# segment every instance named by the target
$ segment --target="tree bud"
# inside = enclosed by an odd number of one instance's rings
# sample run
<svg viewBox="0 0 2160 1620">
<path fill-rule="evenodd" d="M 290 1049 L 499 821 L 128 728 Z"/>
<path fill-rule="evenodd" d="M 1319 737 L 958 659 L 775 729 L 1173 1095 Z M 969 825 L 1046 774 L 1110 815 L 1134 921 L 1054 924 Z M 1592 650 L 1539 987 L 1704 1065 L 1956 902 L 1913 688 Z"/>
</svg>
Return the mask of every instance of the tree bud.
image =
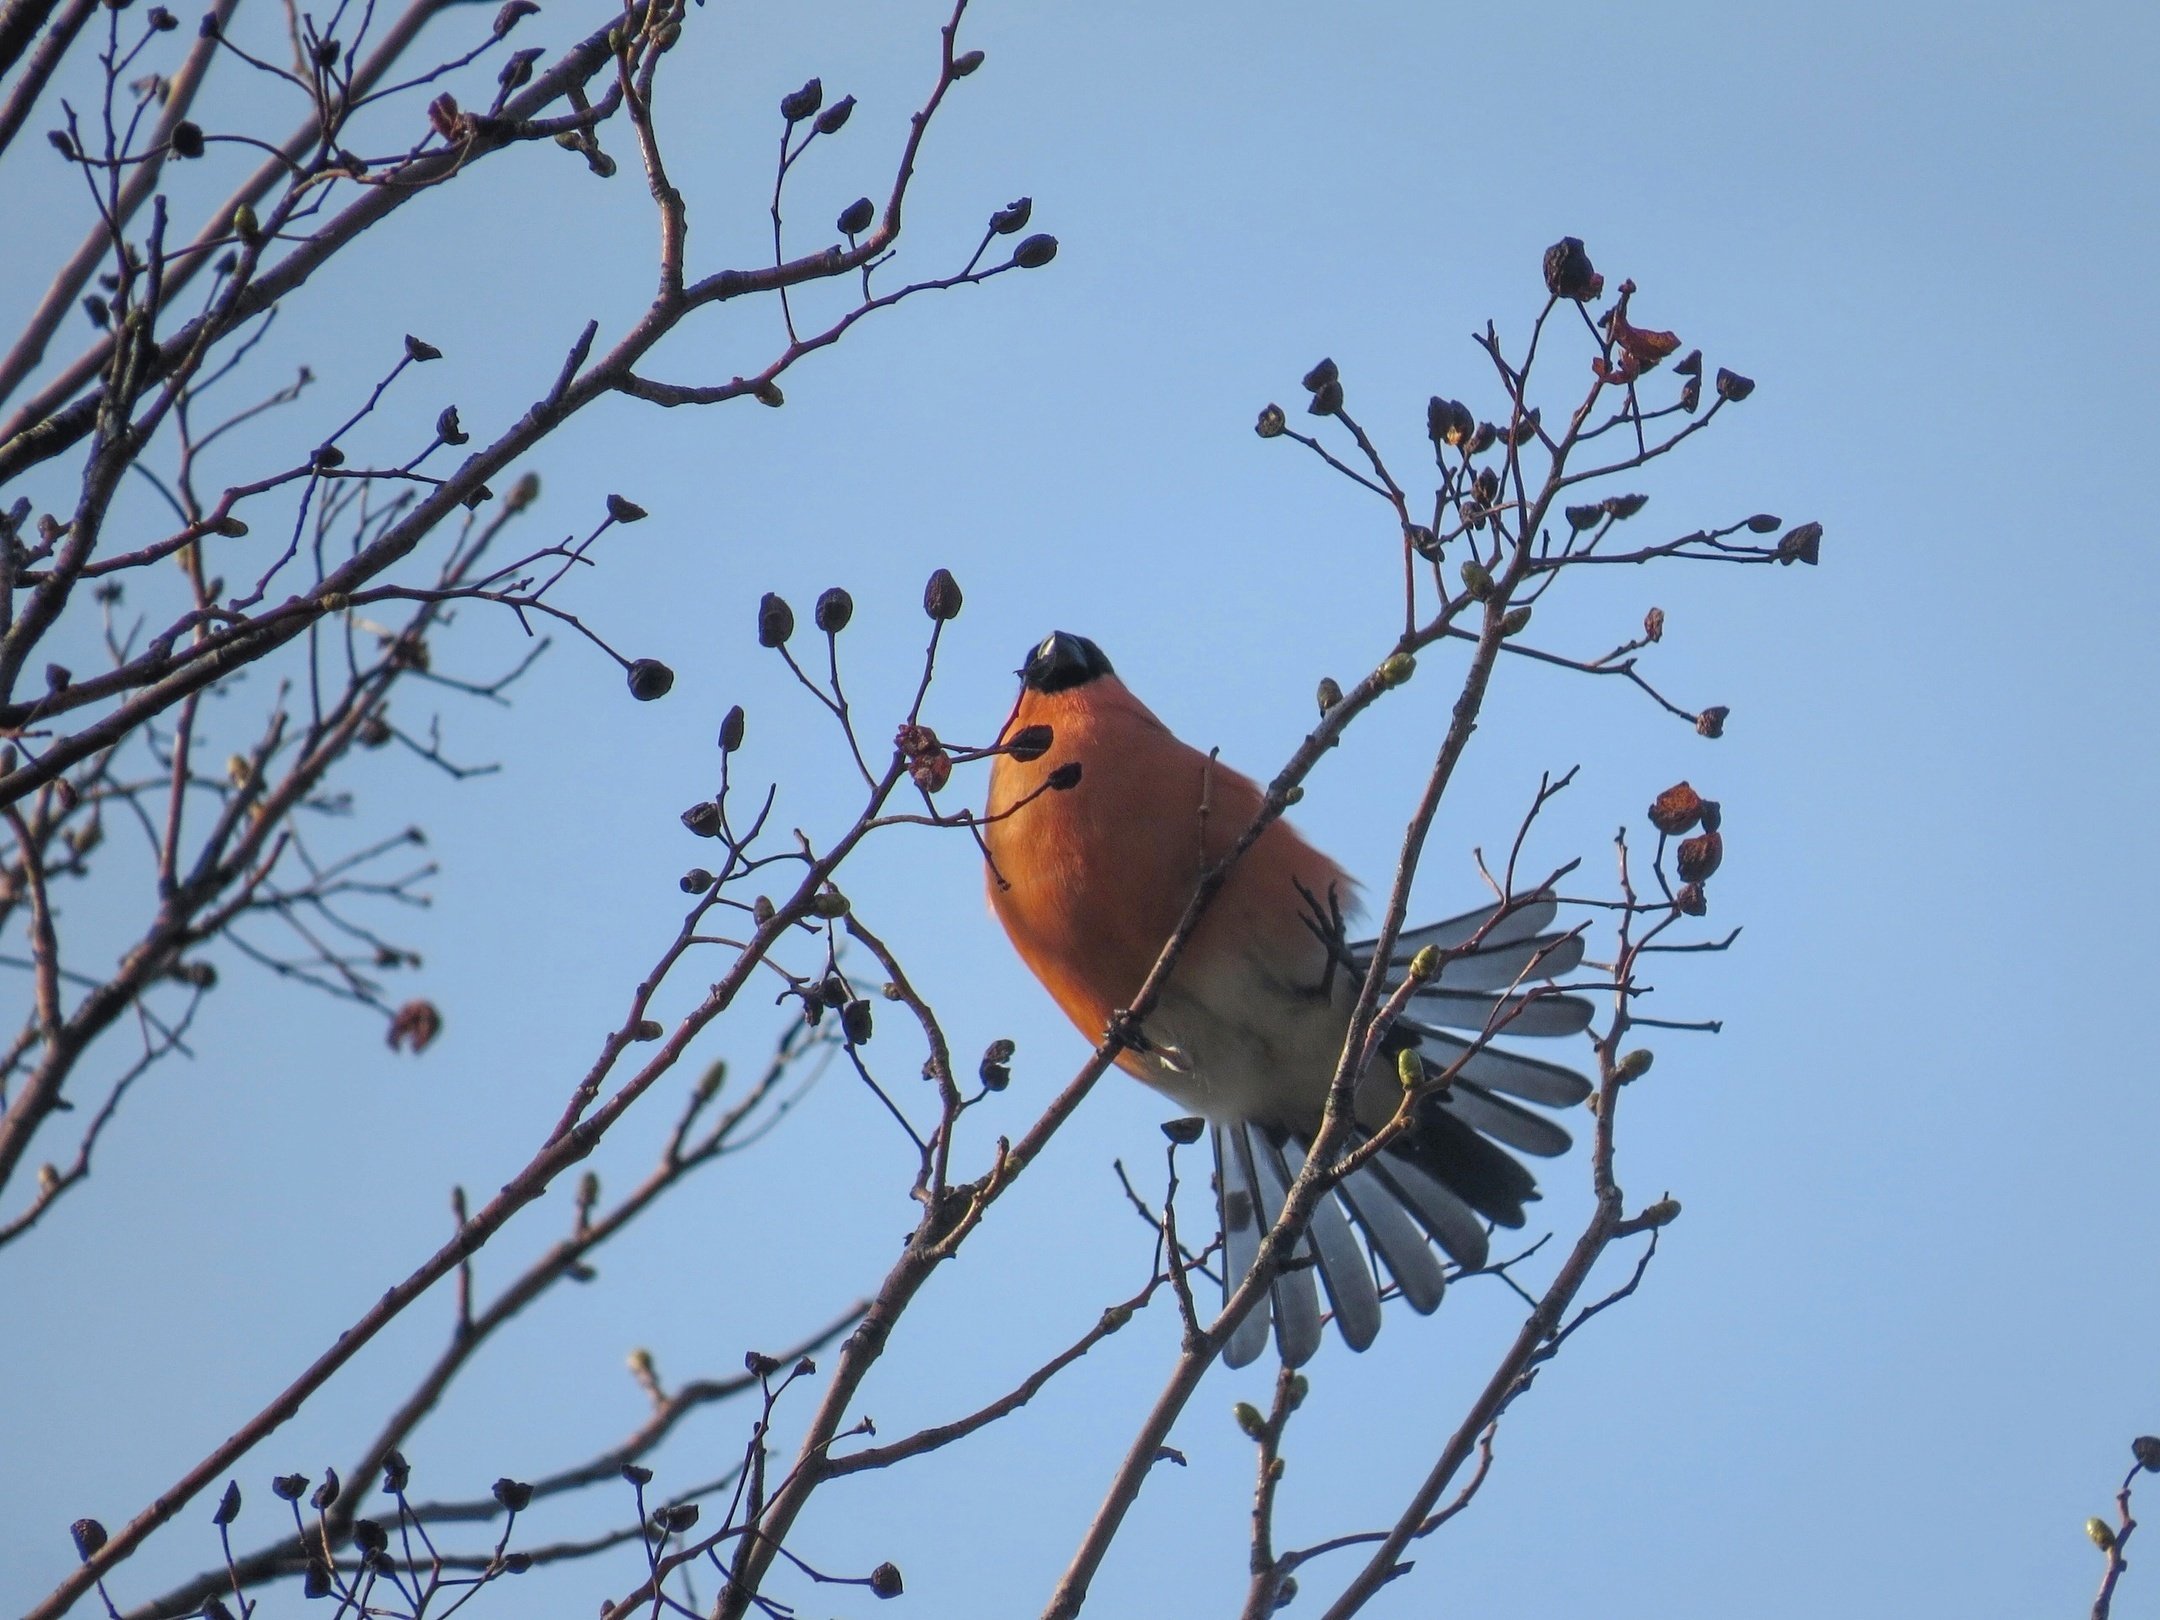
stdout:
<svg viewBox="0 0 2160 1620">
<path fill-rule="evenodd" d="M 817 916 L 827 920 L 836 920 L 846 915 L 851 907 L 845 895 L 828 884 L 813 897 L 810 910 Z"/>
<path fill-rule="evenodd" d="M 1407 1091 L 1420 1085 L 1425 1081 L 1425 1066 L 1422 1058 L 1414 1049 L 1405 1048 L 1397 1054 L 1398 1080 Z"/>
<path fill-rule="evenodd" d="M 1237 1425 L 1244 1434 L 1257 1441 L 1264 1436 L 1266 1425 L 1263 1414 L 1250 1402 L 1238 1401 L 1233 1408 L 1233 1416 Z"/>
<path fill-rule="evenodd" d="M 1014 234 L 1025 228 L 1031 215 L 1032 202 L 1030 197 L 1022 197 L 992 214 L 989 223 L 990 232 L 1000 235 Z"/>
<path fill-rule="evenodd" d="M 1532 609 L 1530 605 L 1524 604 L 1511 608 L 1503 615 L 1500 628 L 1503 637 L 1513 637 L 1526 628 L 1531 621 Z"/>
<path fill-rule="evenodd" d="M 780 101 L 779 109 L 784 119 L 791 125 L 815 115 L 823 102 L 823 90 L 820 78 L 813 77 L 799 89 L 784 96 Z"/>
<path fill-rule="evenodd" d="M 745 725 L 744 711 L 739 704 L 730 708 L 724 717 L 719 730 L 717 742 L 720 749 L 725 753 L 731 753 L 740 748 L 744 739 Z"/>
<path fill-rule="evenodd" d="M 1581 239 L 1568 236 L 1546 249 L 1543 262 L 1544 281 L 1552 295 L 1579 303 L 1598 296 L 1603 291 L 1603 280 L 1594 268 Z"/>
<path fill-rule="evenodd" d="M 697 837 L 713 837 L 719 834 L 722 824 L 722 817 L 719 805 L 713 801 L 701 801 L 683 812 L 680 819 L 687 830 Z"/>
<path fill-rule="evenodd" d="M 1206 1130 L 1206 1119 L 1196 1116 L 1188 1116 L 1162 1122 L 1160 1128 L 1168 1140 L 1177 1145 L 1194 1145 Z"/>
<path fill-rule="evenodd" d="M 1624 1083 L 1638 1079 L 1649 1072 L 1654 1063 L 1654 1053 L 1648 1049 L 1637 1048 L 1622 1054 L 1614 1065 L 1615 1078 Z"/>
<path fill-rule="evenodd" d="M 1440 954 L 1437 948 L 1430 944 L 1420 948 L 1414 955 L 1407 968 L 1408 977 L 1413 981 L 1422 983 L 1431 979 L 1440 969 Z"/>
<path fill-rule="evenodd" d="M 1285 414 L 1279 405 L 1271 402 L 1262 409 L 1254 427 L 1258 436 L 1265 439 L 1281 436 L 1286 430 L 1287 426 Z"/>
<path fill-rule="evenodd" d="M 904 1588 L 902 1573 L 894 1563 L 886 1561 L 875 1567 L 868 1578 L 868 1585 L 874 1596 L 884 1600 L 902 1595 Z"/>
<path fill-rule="evenodd" d="M 848 95 L 824 110 L 814 126 L 819 135 L 832 135 L 842 129 L 848 121 L 856 103 L 853 95 Z"/>
<path fill-rule="evenodd" d="M 767 592 L 761 597 L 757 617 L 757 635 L 760 646 L 770 648 L 783 647 L 793 634 L 795 623 L 793 612 L 785 600 L 775 593 Z"/>
<path fill-rule="evenodd" d="M 2106 1522 L 2097 1517 L 2089 1517 L 2085 1522 L 2085 1531 L 2092 1543 L 2105 1553 L 2111 1553 L 2115 1550 L 2117 1543 L 2115 1532 Z"/>
<path fill-rule="evenodd" d="M 1310 393 L 1316 393 L 1329 384 L 1339 380 L 1339 370 L 1333 359 L 1324 357 L 1311 368 L 1301 379 L 1301 385 Z"/>
<path fill-rule="evenodd" d="M 1416 666 L 1414 656 L 1404 652 L 1396 652 L 1384 661 L 1379 670 L 1383 682 L 1390 687 L 1398 687 L 1408 683 L 1414 674 Z"/>
<path fill-rule="evenodd" d="M 841 233 L 852 237 L 859 234 L 870 226 L 875 216 L 875 207 L 868 197 L 859 197 L 842 211 L 836 221 L 836 227 Z"/>
<path fill-rule="evenodd" d="M 1720 367 L 1715 376 L 1716 391 L 1721 399 L 1738 402 L 1747 399 L 1756 386 L 1753 380 Z"/>
<path fill-rule="evenodd" d="M 1048 265 L 1055 257 L 1058 251 L 1058 243 L 1055 236 L 1039 232 L 1024 239 L 1013 252 L 1012 263 L 1020 268 L 1030 270 Z"/>
<path fill-rule="evenodd" d="M 618 523 L 629 524 L 642 520 L 648 515 L 645 509 L 619 494 L 610 493 L 606 498 L 606 508 L 611 518 Z"/>
<path fill-rule="evenodd" d="M 1492 575 L 1482 562 L 1473 557 L 1465 560 L 1460 569 L 1460 577 L 1466 591 L 1472 599 L 1483 602 L 1491 596 L 1494 586 Z"/>
<path fill-rule="evenodd" d="M 844 588 L 834 587 L 822 592 L 815 605 L 814 620 L 819 630 L 829 635 L 835 635 L 845 628 L 852 618 L 854 604 L 849 593 Z"/>
<path fill-rule="evenodd" d="M 954 58 L 951 65 L 951 76 L 956 79 L 970 76 L 981 67 L 985 59 L 985 53 L 977 48 Z"/>
<path fill-rule="evenodd" d="M 1067 761 L 1054 768 L 1045 780 L 1052 791 L 1069 791 L 1081 781 L 1083 772 L 1080 761 Z"/>
<path fill-rule="evenodd" d="M 1781 521 L 1777 516 L 1765 513 L 1759 513 L 1746 520 L 1746 527 L 1752 532 L 1758 534 L 1766 534 L 1774 532 L 1781 527 Z"/>
<path fill-rule="evenodd" d="M 1324 715 L 1342 702 L 1344 694 L 1338 683 L 1331 677 L 1323 677 L 1319 683 L 1316 696 L 1320 713 Z"/>
</svg>

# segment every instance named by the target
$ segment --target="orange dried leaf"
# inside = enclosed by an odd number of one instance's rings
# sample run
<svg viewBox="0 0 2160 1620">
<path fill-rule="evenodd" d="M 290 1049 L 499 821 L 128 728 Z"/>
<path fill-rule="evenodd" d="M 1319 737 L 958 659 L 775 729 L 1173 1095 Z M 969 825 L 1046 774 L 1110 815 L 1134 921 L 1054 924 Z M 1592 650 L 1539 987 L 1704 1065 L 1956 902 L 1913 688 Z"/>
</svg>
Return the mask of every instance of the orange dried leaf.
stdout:
<svg viewBox="0 0 2160 1620">
<path fill-rule="evenodd" d="M 408 1050 L 417 1054 L 426 1048 L 440 1033 L 443 1021 L 440 1011 L 433 1003 L 423 999 L 414 999 L 402 1005 L 393 1016 L 387 1032 L 387 1044 L 394 1050 Z"/>
<path fill-rule="evenodd" d="M 1699 884 L 1710 878 L 1719 867 L 1722 857 L 1722 835 L 1714 830 L 1684 840 L 1680 847 L 1677 870 L 1684 883 Z"/>
<path fill-rule="evenodd" d="M 1703 800 L 1688 782 L 1682 781 L 1660 794 L 1649 807 L 1648 818 L 1659 831 L 1669 837 L 1689 832 L 1701 819 Z"/>
</svg>

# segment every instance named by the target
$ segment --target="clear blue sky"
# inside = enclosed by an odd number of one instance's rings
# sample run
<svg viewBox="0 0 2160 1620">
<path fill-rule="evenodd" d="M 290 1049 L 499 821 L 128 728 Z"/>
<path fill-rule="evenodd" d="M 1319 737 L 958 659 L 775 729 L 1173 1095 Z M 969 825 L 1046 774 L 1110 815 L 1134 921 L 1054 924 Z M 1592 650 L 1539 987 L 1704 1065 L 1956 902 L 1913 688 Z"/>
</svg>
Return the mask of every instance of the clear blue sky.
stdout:
<svg viewBox="0 0 2160 1620">
<path fill-rule="evenodd" d="M 572 604 L 681 676 L 667 702 L 634 706 L 596 655 L 560 645 L 506 713 L 446 703 L 452 747 L 505 769 L 457 788 L 418 767 L 355 776 L 362 830 L 422 821 L 444 866 L 434 909 L 406 925 L 448 1029 L 423 1059 L 391 1057 L 372 1021 L 228 970 L 193 1063 L 162 1073 L 115 1129 L 93 1185 L 0 1272 L 0 1609 L 47 1589 L 78 1513 L 120 1520 L 232 1428 L 447 1230 L 446 1185 L 491 1189 L 523 1161 L 682 910 L 673 879 L 699 855 L 675 815 L 713 787 L 712 729 L 731 701 L 751 712 L 744 769 L 783 781 L 782 817 L 835 828 L 833 737 L 748 634 L 758 593 L 855 592 L 854 686 L 879 717 L 902 702 L 928 569 L 949 565 L 967 588 L 929 715 L 948 735 L 988 740 L 1022 649 L 1054 626 L 1092 635 L 1180 733 L 1263 775 L 1295 746 L 1319 675 L 1353 678 L 1386 651 L 1395 553 L 1378 506 L 1250 425 L 1322 353 L 1338 359 L 1359 416 L 1414 466 L 1428 393 L 1483 395 L 1472 328 L 1525 329 L 1544 245 L 1567 233 L 1640 288 L 1636 312 L 1762 384 L 1726 427 L 1642 484 L 1673 531 L 1762 509 L 1827 526 L 1820 570 L 1605 571 L 1538 618 L 1551 646 L 1595 654 L 1665 607 L 1658 673 L 1681 702 L 1731 705 L 1727 738 L 1710 744 L 1612 688 L 1510 670 L 1427 857 L 1421 912 L 1475 901 L 1470 846 L 1503 842 L 1543 769 L 1584 768 L 1538 847 L 1603 875 L 1611 829 L 1683 775 L 1727 807 L 1714 922 L 1747 926 L 1730 957 L 1675 961 L 1657 1010 L 1726 1020 L 1722 1037 L 1665 1039 L 1625 1127 L 1624 1185 L 1686 1204 L 1640 1297 L 1581 1337 L 1508 1419 L 1484 1496 L 1370 1612 L 1801 1617 L 2076 1613 L 2100 1572 L 2079 1523 L 2106 1506 L 2133 1433 L 2160 1428 L 2159 1105 L 2139 1007 L 2153 982 L 2156 568 L 2148 471 L 2160 24 L 2147 7 L 1458 8 L 980 4 L 965 37 L 989 52 L 928 146 L 907 244 L 926 271 L 963 260 L 987 211 L 1025 192 L 1064 247 L 1053 269 L 903 308 L 789 377 L 784 411 L 596 409 L 540 458 L 548 530 L 581 528 L 610 489 L 648 506 Z M 871 1288 L 912 1218 L 891 1126 L 837 1074 L 764 1146 L 690 1190 L 496 1351 L 409 1450 L 434 1495 L 581 1459 L 638 1421 L 624 1353 L 648 1345 L 671 1380 L 728 1372 Z M 309 290 L 265 358 L 324 376 L 285 452 L 311 445 L 411 328 L 449 351 L 413 414 L 454 396 L 477 433 L 523 409 L 588 315 L 615 330 L 649 289 L 650 207 L 631 169 L 605 187 L 552 147 L 517 161 L 515 184 L 425 208 Z M 833 1486 L 802 1548 L 842 1567 L 896 1559 L 922 1613 L 988 1618 L 1038 1609 L 1174 1349 L 1174 1318 L 1146 1316 L 1007 1425 L 925 1466 Z M 1163 1103 L 1110 1083 L 925 1300 L 864 1397 L 886 1434 L 974 1407 L 1065 1342 L 1145 1275 L 1148 1236 L 1123 1208 L 1110 1163 L 1157 1164 Z M 666 101 L 701 270 L 756 258 L 775 96 L 812 73 L 862 99 L 853 125 L 799 180 L 806 223 L 881 185 L 943 14 L 899 4 L 696 11 Z M 1363 1358 L 1329 1345 L 1288 1447 L 1282 1534 L 1304 1542 L 1385 1520 L 1517 1321 L 1492 1286 L 1390 1327 Z M 942 1008 L 960 1049 L 1016 1038 L 1015 1085 L 974 1138 L 1019 1129 L 1086 1052 L 998 937 L 964 838 L 903 837 L 846 885 Z M 1102 1615 L 1223 1613 L 1242 1589 L 1251 1454 L 1228 1413 L 1267 1379 L 1213 1373 L 1094 1593 Z M 1439 657 L 1328 763 L 1297 815 L 1313 840 L 1379 883 L 1453 696 Z M 445 1325 L 447 1301 L 424 1304 L 247 1466 L 255 1525 L 271 1472 L 345 1462 Z M 658 375 L 723 379 L 765 355 L 777 313 L 733 308 L 682 333 Z M 212 1554 L 207 1501 L 120 1578 L 123 1602 Z M 705 1476 L 740 1443 L 732 1415 L 687 1428 L 658 1460 L 664 1483 Z M 55 159 L 0 174 L 0 216 L 77 204 Z M 596 1574 L 518 1591 L 520 1611 L 580 1616 L 624 1582 Z M 602 1158 L 612 1184 L 638 1173 L 673 1115 L 663 1097 Z M 698 1050 L 753 1065 L 779 1014 L 733 1021 Z M 467 673 L 516 655 L 514 627 L 465 614 Z M 569 1219 L 560 1207 L 482 1258 L 496 1278 Z M 1552 1175 L 1555 1221 L 1581 1214 L 1579 1157 Z M 528 43 L 565 41 L 588 14 L 553 3 Z M 10 254 L 0 310 L 38 285 Z M 804 1588 L 806 1613 L 873 1608 Z"/>
</svg>

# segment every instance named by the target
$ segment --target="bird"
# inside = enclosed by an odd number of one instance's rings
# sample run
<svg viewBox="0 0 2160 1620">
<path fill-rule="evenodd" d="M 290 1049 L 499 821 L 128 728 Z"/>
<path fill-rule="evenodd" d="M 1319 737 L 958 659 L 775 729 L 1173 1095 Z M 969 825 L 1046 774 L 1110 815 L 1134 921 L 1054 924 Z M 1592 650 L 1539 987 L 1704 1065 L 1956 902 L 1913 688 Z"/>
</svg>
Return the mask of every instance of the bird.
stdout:
<svg viewBox="0 0 2160 1620">
<path fill-rule="evenodd" d="M 1263 792 L 1249 779 L 1182 741 L 1122 682 L 1095 641 L 1059 630 L 1028 650 L 1015 706 L 998 738 L 981 826 L 989 901 L 1018 955 L 1061 1009 L 1090 1041 L 1121 1028 L 1117 1065 L 1205 1122 L 1213 1148 L 1226 1299 L 1244 1280 L 1316 1133 L 1375 941 L 1346 942 L 1343 921 L 1357 911 L 1357 888 L 1347 873 L 1278 817 L 1235 863 L 1136 1031 L 1124 1017 L 1211 863 L 1220 858 L 1261 811 Z M 1340 1336 L 1355 1351 L 1372 1344 L 1382 1316 L 1381 1268 L 1411 1310 L 1427 1315 L 1441 1303 L 1449 1261 L 1465 1272 L 1489 1263 L 1490 1226 L 1521 1227 L 1538 1187 L 1514 1152 L 1552 1158 L 1570 1147 L 1569 1131 L 1543 1111 L 1577 1107 L 1593 1089 L 1581 1072 L 1486 1042 L 1479 1034 L 1566 1037 L 1588 1029 L 1593 1005 L 1550 984 L 1582 961 L 1581 930 L 1554 929 L 1559 903 L 1544 892 L 1401 932 L 1388 960 L 1394 983 L 1423 946 L 1463 951 L 1418 989 L 1354 1093 L 1359 1141 L 1398 1111 L 1406 1051 L 1426 1076 L 1453 1074 L 1415 1108 L 1410 1128 L 1321 1198 L 1291 1260 L 1222 1347 L 1229 1366 L 1247 1366 L 1266 1349 L 1271 1320 L 1280 1361 L 1301 1366 L 1323 1343 L 1322 1287 Z"/>
</svg>

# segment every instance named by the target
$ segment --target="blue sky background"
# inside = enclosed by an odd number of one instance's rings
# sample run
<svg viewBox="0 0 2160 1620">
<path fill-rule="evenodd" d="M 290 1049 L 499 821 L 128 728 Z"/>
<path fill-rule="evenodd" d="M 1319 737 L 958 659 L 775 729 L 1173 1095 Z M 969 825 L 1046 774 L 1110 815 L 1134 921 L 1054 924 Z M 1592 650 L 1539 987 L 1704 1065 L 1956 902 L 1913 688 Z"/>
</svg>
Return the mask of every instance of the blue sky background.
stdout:
<svg viewBox="0 0 2160 1620">
<path fill-rule="evenodd" d="M 1564 233 L 1640 287 L 1635 313 L 1762 384 L 1715 432 L 1638 481 L 1665 533 L 1765 510 L 1827 527 L 1820 570 L 1594 570 L 1538 609 L 1543 645 L 1594 656 L 1664 607 L 1655 675 L 1681 703 L 1731 705 L 1727 738 L 1707 743 L 1614 684 L 1510 667 L 1427 854 L 1418 910 L 1446 914 L 1480 897 L 1469 848 L 1504 844 L 1543 770 L 1583 769 L 1534 846 L 1604 883 L 1613 828 L 1682 776 L 1727 807 L 1712 923 L 1747 927 L 1731 956 L 1673 959 L 1656 1011 L 1726 1020 L 1721 1037 L 1669 1037 L 1628 1104 L 1622 1182 L 1686 1205 L 1640 1296 L 1581 1336 L 1508 1418 L 1484 1495 L 1369 1613 L 2003 1617 L 2078 1611 L 2101 1572 L 2079 1523 L 2105 1510 L 2133 1434 L 2160 1427 L 2156 1096 L 2143 1014 L 2155 973 L 2153 526 L 2148 473 L 2160 23 L 2146 7 L 1864 7 L 1033 6 L 984 2 L 964 33 L 990 57 L 938 121 L 911 205 L 906 251 L 926 274 L 963 261 L 988 211 L 1025 192 L 1063 247 L 1054 268 L 896 310 L 789 376 L 785 410 L 595 408 L 541 456 L 543 531 L 585 529 L 610 489 L 651 509 L 565 602 L 680 676 L 667 702 L 636 706 L 597 654 L 559 644 L 505 712 L 445 701 L 452 749 L 505 768 L 468 784 L 371 755 L 354 836 L 419 821 L 444 867 L 432 911 L 404 922 L 448 1029 L 423 1059 L 389 1055 L 372 1020 L 228 968 L 190 1063 L 160 1073 L 114 1129 L 90 1187 L 0 1265 L 0 1607 L 28 1603 L 65 1570 L 70 1518 L 122 1520 L 242 1420 L 447 1232 L 447 1185 L 488 1191 L 524 1162 L 683 909 L 674 878 L 702 855 L 675 816 L 714 786 L 718 716 L 747 705 L 746 772 L 782 782 L 781 817 L 829 834 L 851 816 L 835 736 L 749 634 L 758 594 L 851 588 L 850 682 L 875 736 L 911 691 L 924 575 L 948 565 L 967 589 L 926 717 L 949 737 L 988 740 L 1022 649 L 1053 626 L 1091 635 L 1180 734 L 1263 776 L 1295 747 L 1321 674 L 1352 680 L 1385 653 L 1398 574 L 1386 510 L 1250 422 L 1325 353 L 1401 471 L 1419 465 L 1429 392 L 1495 406 L 1468 334 L 1491 316 L 1518 343 L 1541 297 L 1539 253 Z M 698 1181 L 496 1347 L 408 1449 L 428 1494 L 470 1494 L 589 1456 L 643 1415 L 623 1355 L 642 1344 L 676 1382 L 784 1345 L 875 1285 L 911 1219 L 907 1159 L 871 1098 L 836 1072 L 764 1146 Z M 651 208 L 631 167 L 605 186 L 551 147 L 416 208 L 298 299 L 257 375 L 307 362 L 325 382 L 265 440 L 290 460 L 344 415 L 413 329 L 448 352 L 401 400 L 415 430 L 451 397 L 483 437 L 535 398 L 587 316 L 617 332 L 650 288 Z M 1175 1349 L 1167 1307 L 1107 1343 L 1017 1418 L 935 1460 L 831 1486 L 800 1532 L 805 1556 L 852 1573 L 891 1557 L 923 1612 L 986 1617 L 1039 1609 Z M 1139 1285 L 1150 1253 L 1109 1165 L 1156 1168 L 1164 1103 L 1109 1081 L 912 1314 L 862 1401 L 887 1436 L 980 1405 Z M 920 5 L 713 6 L 694 15 L 662 96 L 698 271 L 757 260 L 777 95 L 814 72 L 860 111 L 792 184 L 804 243 L 857 192 L 881 193 L 943 17 Z M 1296 1544 L 1387 1521 L 1517 1324 L 1509 1295 L 1488 1284 L 1352 1356 L 1331 1342 L 1288 1442 L 1281 1536 Z M 1017 1039 L 1014 1088 L 973 1117 L 964 1163 L 1025 1124 L 1086 1053 L 998 936 L 965 838 L 897 834 L 845 886 L 941 1009 L 958 1050 Z M 1093 1594 L 1101 1614 L 1223 1613 L 1242 1597 L 1251 1454 L 1228 1413 L 1267 1388 L 1262 1368 L 1211 1374 Z M 1379 886 L 1445 720 L 1452 660 L 1435 656 L 1331 758 L 1297 813 L 1308 835 Z M 248 1526 L 267 1527 L 271 1473 L 346 1462 L 446 1329 L 448 1299 L 418 1307 L 247 1465 Z M 722 380 L 766 357 L 778 311 L 744 304 L 691 323 L 651 372 Z M 0 173 L 0 214 L 75 240 L 79 195 L 42 145 Z M 123 1604 L 213 1556 L 207 1499 L 119 1577 Z M 657 1460 L 664 1486 L 711 1475 L 742 1443 L 734 1409 L 686 1426 Z M 571 1616 L 630 1584 L 618 1570 L 548 1577 L 480 1601 Z M 627 1186 L 672 1122 L 679 1084 L 632 1115 L 597 1164 Z M 450 648 L 475 677 L 518 655 L 515 625 L 468 611 Z M 484 1285 L 568 1224 L 568 1186 L 481 1258 Z M 752 1068 L 781 1017 L 748 1010 L 695 1049 Z M 1545 1212 L 1564 1233 L 1585 1209 L 1580 1155 L 1553 1169 Z M 0 310 L 24 307 L 42 272 L 0 258 Z M 556 3 L 520 43 L 563 43 L 589 21 Z M 805 1614 L 869 1612 L 866 1593 L 802 1588 Z M 891 1016 L 871 1052 L 902 1077 L 916 1062 Z M 533 1515 L 536 1539 L 591 1520 Z"/>
</svg>

